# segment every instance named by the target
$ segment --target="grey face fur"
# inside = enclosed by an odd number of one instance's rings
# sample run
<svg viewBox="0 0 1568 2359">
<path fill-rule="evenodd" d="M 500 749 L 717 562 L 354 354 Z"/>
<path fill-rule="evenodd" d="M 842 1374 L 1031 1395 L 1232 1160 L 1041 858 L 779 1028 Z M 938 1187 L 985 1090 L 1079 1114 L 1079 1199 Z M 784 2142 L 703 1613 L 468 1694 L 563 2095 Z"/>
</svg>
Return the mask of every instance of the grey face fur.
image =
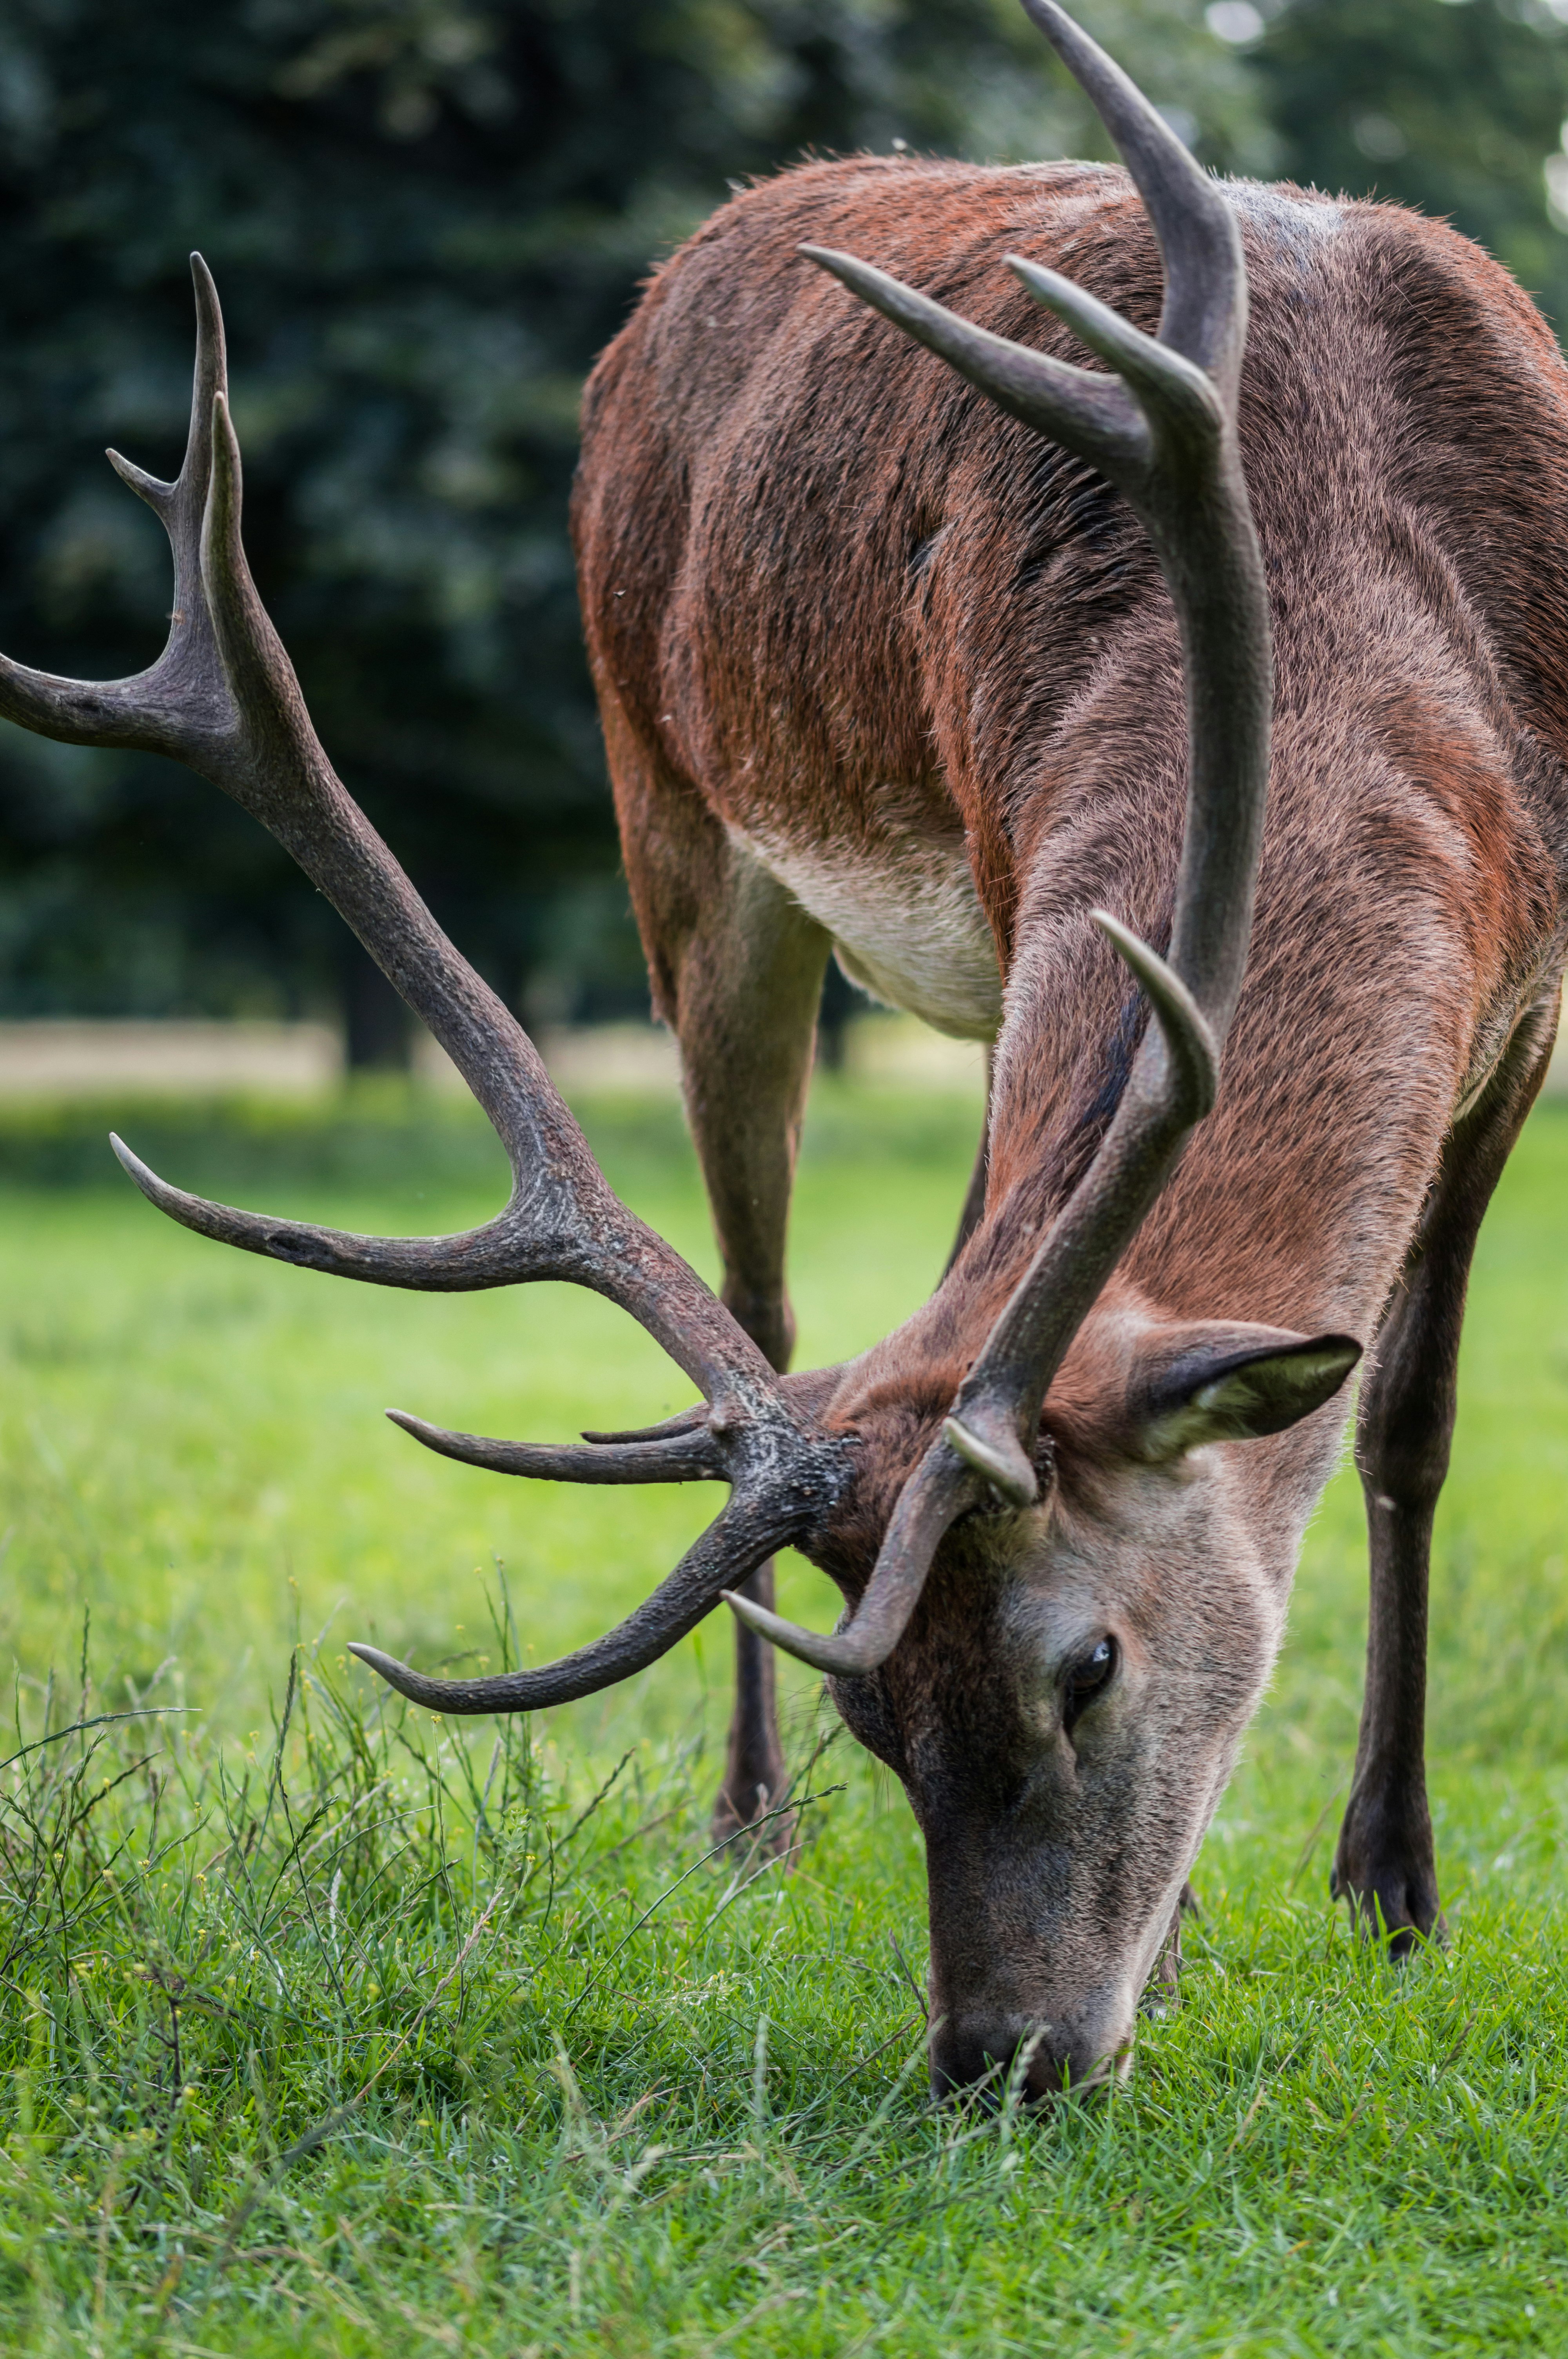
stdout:
<svg viewBox="0 0 1568 2359">
<path fill-rule="evenodd" d="M 1022 2054 L 1027 2095 L 1094 2086 L 1129 2057 L 1140 1996 L 1158 1961 L 1188 1874 L 1278 1650 L 1301 1526 L 1299 1474 L 1336 1444 L 1334 1412 L 1284 1444 L 1241 1440 L 1315 1411 L 1349 1367 L 1350 1347 L 1233 1330 L 1204 1330 L 1202 1346 L 1162 1356 L 1183 1368 L 1181 1395 L 1151 1384 L 1144 1353 L 1136 1422 L 1127 1422 L 1115 1454 L 1062 1450 L 1043 1504 L 1023 1515 L 973 1518 L 958 1530 L 941 1569 L 941 1591 L 897 1655 L 872 1679 L 835 1682 L 834 1697 L 853 1732 L 900 1775 L 925 1839 L 930 1888 L 932 2078 L 937 2091 L 971 2084 Z M 1280 1480 L 1249 1480 L 1244 1459 L 1271 1446 Z"/>
</svg>

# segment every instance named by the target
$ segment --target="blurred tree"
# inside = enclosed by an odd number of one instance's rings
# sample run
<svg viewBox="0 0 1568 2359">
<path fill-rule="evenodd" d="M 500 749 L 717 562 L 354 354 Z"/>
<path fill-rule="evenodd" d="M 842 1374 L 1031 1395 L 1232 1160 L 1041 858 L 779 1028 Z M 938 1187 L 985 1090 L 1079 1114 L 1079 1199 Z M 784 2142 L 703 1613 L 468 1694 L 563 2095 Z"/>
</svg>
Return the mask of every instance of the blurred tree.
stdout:
<svg viewBox="0 0 1568 2359">
<path fill-rule="evenodd" d="M 185 250 L 200 243 L 217 269 L 228 309 L 254 563 L 329 745 L 447 921 L 508 996 L 549 1013 L 586 1012 L 641 995 L 576 619 L 564 526 L 580 375 L 630 308 L 640 274 L 741 178 L 811 148 L 913 147 L 1003 158 L 1106 152 L 1100 129 L 1011 0 L 217 0 L 128 10 L 116 0 L 13 0 L 0 20 L 0 643 L 33 661 L 101 676 L 135 667 L 155 652 L 168 576 L 158 530 L 103 467 L 103 440 L 164 469 L 177 463 L 188 392 L 191 323 Z M 1081 13 L 1214 164 L 1385 194 L 1452 217 L 1506 260 L 1558 320 L 1568 318 L 1568 0 L 1084 0 Z M 402 1032 L 373 973 L 271 842 L 203 784 L 165 764 L 59 749 L 0 731 L 0 1010 L 258 1010 L 336 1001 L 361 1056 L 395 1054 Z"/>
<path fill-rule="evenodd" d="M 102 443 L 172 473 L 182 440 L 192 336 L 186 250 L 200 245 L 216 271 L 227 313 L 253 562 L 327 744 L 449 926 L 509 998 L 576 1012 L 641 994 L 575 609 L 565 525 L 580 376 L 627 313 L 645 267 L 723 199 L 726 182 L 811 149 L 909 145 L 1001 157 L 1105 151 L 1104 136 L 1011 0 L 12 0 L 0 18 L 0 645 L 48 668 L 103 677 L 137 667 L 157 650 L 168 576 L 159 530 L 107 472 Z M 0 728 L 0 1011 L 264 1011 L 336 1000 L 362 1057 L 398 1053 L 380 981 L 271 842 L 203 783 L 165 763 L 55 748 Z M 1215 164 L 1266 168 L 1271 153 L 1245 63 L 1205 27 L 1198 0 L 1087 0 L 1082 12 Z"/>
<path fill-rule="evenodd" d="M 1568 0 L 1221 0 L 1207 12 L 1253 60 L 1269 116 L 1279 136 L 1281 173 L 1329 190 L 1386 197 L 1453 222 L 1502 260 L 1541 303 L 1560 333 L 1568 326 Z"/>
</svg>

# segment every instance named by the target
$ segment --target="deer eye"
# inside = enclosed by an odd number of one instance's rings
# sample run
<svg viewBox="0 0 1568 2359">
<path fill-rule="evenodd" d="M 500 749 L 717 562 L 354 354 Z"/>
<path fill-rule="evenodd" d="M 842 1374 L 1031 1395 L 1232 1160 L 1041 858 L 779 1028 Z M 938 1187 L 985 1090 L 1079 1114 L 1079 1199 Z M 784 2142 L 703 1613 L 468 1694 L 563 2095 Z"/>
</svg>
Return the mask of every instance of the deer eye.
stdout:
<svg viewBox="0 0 1568 2359">
<path fill-rule="evenodd" d="M 1064 1717 L 1069 1730 L 1083 1709 L 1108 1686 L 1115 1673 L 1119 1657 L 1116 1640 L 1108 1634 L 1073 1664 L 1066 1674 Z"/>
</svg>

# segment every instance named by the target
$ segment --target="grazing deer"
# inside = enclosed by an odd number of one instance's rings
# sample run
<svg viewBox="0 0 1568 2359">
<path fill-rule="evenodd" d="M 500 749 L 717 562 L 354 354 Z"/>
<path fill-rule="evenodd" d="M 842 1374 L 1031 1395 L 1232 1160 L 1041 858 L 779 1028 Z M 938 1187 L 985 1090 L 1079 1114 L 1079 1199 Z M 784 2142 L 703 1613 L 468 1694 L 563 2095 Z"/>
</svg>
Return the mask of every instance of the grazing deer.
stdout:
<svg viewBox="0 0 1568 2359">
<path fill-rule="evenodd" d="M 701 1390 L 697 1406 L 649 1430 L 542 1448 L 402 1425 L 448 1457 L 535 1478 L 617 1483 L 724 1479 L 730 1501 L 677 1568 L 619 1628 L 551 1668 L 450 1682 L 355 1648 L 402 1692 L 446 1712 L 528 1710 L 590 1693 L 654 1662 L 726 1595 L 743 1626 L 727 1806 L 741 1820 L 779 1783 L 765 1643 L 822 1669 L 849 1726 L 903 1782 L 927 1844 L 935 2085 L 965 2085 L 1012 2057 L 1031 2095 L 1119 2070 L 1188 1872 L 1276 1654 L 1303 1530 L 1342 1443 L 1345 1377 L 1368 1346 L 1357 1443 L 1372 1531 L 1371 1641 L 1364 1722 L 1335 1885 L 1400 1947 L 1438 1923 L 1422 1744 L 1428 1538 L 1448 1448 L 1465 1277 L 1479 1219 L 1548 1057 L 1565 943 L 1560 881 L 1568 844 L 1568 379 L 1542 322 L 1504 274 L 1461 237 L 1397 210 L 1208 179 L 1130 83 L 1050 0 L 1024 3 L 1098 105 L 1131 173 L 1071 165 L 999 169 L 870 157 L 807 165 L 739 196 L 660 271 L 590 383 L 577 523 L 585 611 L 633 894 L 661 1011 L 676 1030 L 726 1271 L 722 1302 L 610 1191 L 524 1032 L 442 935 L 330 769 L 246 570 L 216 297 L 196 264 L 200 339 L 191 438 L 175 485 L 114 462 L 168 526 L 178 584 L 167 651 L 136 680 L 92 686 L 5 667 L 4 711 L 70 741 L 155 748 L 193 766 L 264 820 L 334 903 L 462 1071 L 510 1152 L 516 1187 L 504 1212 L 458 1238 L 370 1240 L 203 1203 L 120 1156 L 150 1200 L 196 1231 L 274 1257 L 386 1285 L 448 1290 L 569 1278 L 628 1309 Z M 986 1151 L 954 1260 L 926 1308 L 851 1364 L 789 1377 L 784 1233 L 819 987 L 833 946 L 850 972 L 934 1023 L 996 1044 Z M 774 1615 L 765 1567 L 787 1543 L 829 1571 L 848 1600 L 838 1634 L 814 1636 Z"/>
</svg>

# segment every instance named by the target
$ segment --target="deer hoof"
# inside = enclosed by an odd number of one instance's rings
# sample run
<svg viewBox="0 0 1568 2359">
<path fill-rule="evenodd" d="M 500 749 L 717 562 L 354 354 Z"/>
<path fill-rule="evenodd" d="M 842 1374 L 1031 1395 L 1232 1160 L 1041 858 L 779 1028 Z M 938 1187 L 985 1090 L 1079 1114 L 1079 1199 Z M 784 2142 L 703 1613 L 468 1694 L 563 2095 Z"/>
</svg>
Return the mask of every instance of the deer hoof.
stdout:
<svg viewBox="0 0 1568 2359">
<path fill-rule="evenodd" d="M 1342 1852 L 1330 1875 L 1330 1897 L 1346 1902 L 1358 1930 L 1384 1945 L 1390 1960 L 1402 1963 L 1429 1942 L 1445 1940 L 1434 1872 L 1430 1862 L 1350 1860 Z"/>
</svg>

